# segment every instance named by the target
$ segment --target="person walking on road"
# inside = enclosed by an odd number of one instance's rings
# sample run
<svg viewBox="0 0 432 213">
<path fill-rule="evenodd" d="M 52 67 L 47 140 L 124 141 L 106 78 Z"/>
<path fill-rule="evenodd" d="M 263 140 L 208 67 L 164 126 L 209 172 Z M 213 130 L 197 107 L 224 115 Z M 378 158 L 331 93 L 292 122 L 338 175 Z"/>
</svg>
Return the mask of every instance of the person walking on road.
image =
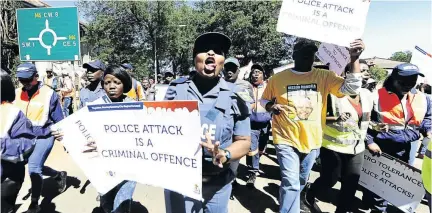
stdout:
<svg viewBox="0 0 432 213">
<path fill-rule="evenodd" d="M 70 115 L 70 111 L 72 108 L 73 98 L 75 97 L 75 93 L 74 84 L 71 77 L 66 69 L 62 69 L 62 75 L 59 79 L 59 84 L 58 89 L 61 94 L 62 100 L 62 106 L 64 117 L 66 117 Z"/>
<path fill-rule="evenodd" d="M 301 39 L 294 46 L 293 58 L 295 62 L 294 68 L 276 74 L 270 78 L 261 100 L 261 104 L 268 112 L 272 112 L 272 132 L 282 177 L 279 200 L 281 213 L 300 213 L 300 194 L 306 183 L 322 142 L 322 128 L 325 124 L 326 106 L 328 93 L 339 97 L 358 94 L 362 85 L 362 81 L 359 64 L 359 57 L 364 49 L 364 44 L 360 39 L 351 43 L 350 51 L 352 72 L 345 79 L 328 70 L 316 69 L 312 67 L 318 47 L 312 41 Z"/>
<path fill-rule="evenodd" d="M 47 68 L 46 71 L 46 76 L 44 76 L 43 81 L 43 83 L 51 88 L 56 91 L 58 86 L 58 79 L 57 77 L 53 75 L 53 69 L 51 68 Z"/>
<path fill-rule="evenodd" d="M 421 134 L 425 137 L 432 138 L 431 124 L 432 106 L 430 97 L 415 89 L 418 76 L 425 76 L 419 70 L 417 66 L 409 63 L 405 63 L 399 65 L 394 68 L 391 74 L 385 81 L 382 88 L 376 91 L 373 95 L 374 106 L 371 115 L 371 124 L 367 132 L 366 141 L 368 150 L 375 155 L 379 155 L 385 153 L 402 161 L 408 163 L 410 157 L 411 143 L 419 140 Z M 363 196 L 364 203 L 372 209 L 371 213 L 382 212 L 386 212 L 388 202 L 366 189 Z"/>
<path fill-rule="evenodd" d="M 204 201 L 195 200 L 165 189 L 166 212 L 197 213 L 228 213 L 228 203 L 232 188 L 231 182 L 235 179 L 235 175 L 230 167 L 230 163 L 237 161 L 248 153 L 250 146 L 250 106 L 237 92 L 241 91 L 236 85 L 225 81 L 219 74 L 223 68 L 225 58 L 231 45 L 231 39 L 220 33 L 211 32 L 202 34 L 195 40 L 193 52 L 196 74 L 189 78 L 181 78 L 171 82 L 165 96 L 165 100 L 198 100 L 202 127 L 202 139 L 201 144 L 203 148 L 202 176 L 203 180 L 202 191 Z"/>
<path fill-rule="evenodd" d="M 173 71 L 172 70 L 168 70 L 166 71 L 165 71 L 163 79 L 163 84 L 169 84 L 175 79 L 175 75 Z"/>
<path fill-rule="evenodd" d="M 331 94 L 328 99 L 326 124 L 323 129 L 323 138 L 322 147 L 320 150 L 320 156 L 322 168 L 318 179 L 314 182 L 306 193 L 306 204 L 316 212 L 320 209 L 314 209 L 315 198 L 319 192 L 324 193 L 335 185 L 340 176 L 341 179 L 341 187 L 338 199 L 336 213 L 356 212 L 354 201 L 364 157 L 365 144 L 364 142 L 370 119 L 370 115 L 373 105 L 372 93 L 367 88 L 361 88 L 359 95 L 352 95 L 339 98 Z M 350 73 L 349 66 L 346 72 Z"/>
<path fill-rule="evenodd" d="M 144 92 L 146 97 L 146 100 L 149 101 L 155 101 L 155 91 L 156 93 L 154 86 L 149 83 L 149 79 L 145 78 L 142 83 Z"/>
<path fill-rule="evenodd" d="M 133 77 L 132 78 L 134 68 L 133 67 L 131 64 L 125 63 L 121 65 L 123 68 L 127 70 L 132 79 L 132 88 L 127 94 L 127 96 L 137 101 L 141 101 L 146 100 L 146 96 L 144 95 L 144 91 L 141 83 L 138 81 Z"/>
<path fill-rule="evenodd" d="M 15 99 L 15 89 L 11 78 L 7 72 L 1 69 L 0 78 L 1 92 L 0 101 L 1 99 L 0 112 L 1 121 L 0 130 L 1 148 L 2 152 L 1 159 L 1 167 L 0 171 L 1 177 L 1 213 L 10 213 L 14 212 L 17 197 L 25 177 L 25 164 L 34 148 L 36 142 L 36 138 L 31 121 L 27 119 L 23 112 L 12 104 Z"/>
<path fill-rule="evenodd" d="M 262 66 L 258 64 L 254 64 L 251 68 L 250 78 L 249 76 L 250 81 L 253 86 L 253 99 L 252 112 L 250 117 L 251 123 L 251 148 L 246 158 L 246 163 L 250 170 L 248 179 L 246 183 L 249 186 L 253 187 L 255 183 L 257 175 L 260 173 L 259 164 L 261 153 L 264 151 L 269 139 L 269 130 L 271 118 L 271 113 L 267 112 L 259 103 L 262 95 L 267 85 L 266 79 L 266 75 L 265 71 Z"/>
<path fill-rule="evenodd" d="M 86 74 L 87 79 L 90 83 L 85 87 L 80 90 L 79 97 L 80 102 L 79 107 L 80 110 L 83 107 L 88 103 L 95 101 L 101 97 L 106 94 L 101 84 L 101 82 L 103 79 L 103 74 L 105 70 L 106 66 L 103 62 L 99 60 L 95 60 L 95 61 L 83 64 L 83 68 L 87 69 Z"/>
<path fill-rule="evenodd" d="M 251 106 L 253 103 L 253 91 L 252 86 L 249 82 L 239 78 L 238 76 L 240 71 L 240 64 L 238 60 L 238 59 L 231 57 L 227 59 L 226 59 L 224 63 L 224 67 L 223 72 L 225 81 L 235 84 L 241 91 L 237 92 L 237 94 L 241 95 L 244 100 L 246 100 Z M 237 172 L 240 161 L 234 161 L 230 163 L 230 166 L 236 176 L 237 176 Z M 236 178 L 233 183 L 233 188 L 232 192 L 231 199 L 233 199 L 233 194 L 238 183 L 237 184 Z"/>
<path fill-rule="evenodd" d="M 29 63 L 19 64 L 16 75 L 23 87 L 16 89 L 16 96 L 14 105 L 24 112 L 27 117 L 32 123 L 37 134 L 36 145 L 33 152 L 29 158 L 28 163 L 28 169 L 30 174 L 32 195 L 31 193 L 31 202 L 27 213 L 36 213 L 41 211 L 38 203 L 42 190 L 42 186 L 43 180 L 42 175 L 46 175 L 54 178 L 58 185 L 58 192 L 61 193 L 65 191 L 66 185 L 67 173 L 63 171 L 61 172 L 56 171 L 44 165 L 45 162 L 49 155 L 54 144 L 54 138 L 51 133 L 50 127 L 64 118 L 58 96 L 53 90 L 38 80 L 38 74 L 35 65 Z"/>
</svg>

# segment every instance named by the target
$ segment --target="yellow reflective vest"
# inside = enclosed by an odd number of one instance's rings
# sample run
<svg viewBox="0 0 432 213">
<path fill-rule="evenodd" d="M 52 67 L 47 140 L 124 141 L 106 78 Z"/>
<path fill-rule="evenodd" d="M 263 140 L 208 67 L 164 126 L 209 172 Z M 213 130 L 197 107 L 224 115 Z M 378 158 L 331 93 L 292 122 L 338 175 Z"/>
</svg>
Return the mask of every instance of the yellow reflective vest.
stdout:
<svg viewBox="0 0 432 213">
<path fill-rule="evenodd" d="M 338 98 L 335 96 L 331 95 L 331 103 L 334 115 L 334 116 L 338 117 L 343 113 L 351 113 L 351 118 L 345 122 L 339 121 L 327 121 L 326 125 L 323 129 L 323 141 L 322 146 L 336 152 L 348 154 L 356 154 L 365 150 L 365 145 L 364 141 L 367 131 L 370 119 L 370 114 L 373 107 L 373 99 L 371 93 L 366 89 L 360 89 L 360 101 L 362 109 L 362 117 L 360 121 L 356 109 L 352 106 L 347 97 Z"/>
<path fill-rule="evenodd" d="M 16 98 L 13 104 L 20 109 L 32 123 L 35 126 L 44 126 L 47 122 L 49 118 L 50 108 L 50 104 L 51 98 L 54 92 L 51 88 L 43 84 L 34 95 L 33 93 L 33 97 L 29 97 L 27 92 L 20 88 L 16 89 Z"/>
<path fill-rule="evenodd" d="M 430 141 L 426 152 L 423 160 L 422 171 L 422 178 L 423 184 L 425 188 L 428 193 L 432 193 L 431 174 L 431 159 L 432 145 L 432 141 Z"/>
<path fill-rule="evenodd" d="M 141 101 L 146 100 L 146 96 L 144 95 L 144 91 L 142 86 L 141 83 L 136 80 L 137 79 L 132 78 L 132 86 L 131 90 L 127 93 L 126 92 L 126 96 L 136 101 Z"/>
</svg>

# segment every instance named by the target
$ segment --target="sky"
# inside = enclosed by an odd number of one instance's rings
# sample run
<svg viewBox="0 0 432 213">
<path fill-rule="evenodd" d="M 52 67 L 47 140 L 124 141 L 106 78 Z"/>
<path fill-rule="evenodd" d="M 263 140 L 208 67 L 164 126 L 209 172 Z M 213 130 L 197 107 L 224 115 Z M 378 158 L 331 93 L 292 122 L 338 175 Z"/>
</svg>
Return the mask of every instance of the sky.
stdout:
<svg viewBox="0 0 432 213">
<path fill-rule="evenodd" d="M 365 43 L 366 48 L 361 58 L 379 57 L 384 58 L 389 58 L 394 52 L 407 50 L 414 51 L 414 46 L 417 45 L 426 51 L 432 54 L 432 0 L 371 0 L 371 4 L 369 10 L 364 33 L 362 38 Z M 54 7 L 75 6 L 77 1 L 52 1 L 48 0 L 44 1 Z"/>
</svg>

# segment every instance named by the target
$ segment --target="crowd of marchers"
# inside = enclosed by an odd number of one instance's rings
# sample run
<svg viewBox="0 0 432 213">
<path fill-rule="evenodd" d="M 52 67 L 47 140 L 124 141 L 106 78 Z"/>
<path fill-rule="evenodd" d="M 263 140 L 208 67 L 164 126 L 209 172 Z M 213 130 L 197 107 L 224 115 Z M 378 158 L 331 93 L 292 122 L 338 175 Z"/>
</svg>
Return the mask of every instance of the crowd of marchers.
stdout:
<svg viewBox="0 0 432 213">
<path fill-rule="evenodd" d="M 382 84 L 371 78 L 368 64 L 359 58 L 366 47 L 361 39 L 352 42 L 349 47 L 350 61 L 340 77 L 326 66 L 313 66 L 318 48 L 312 40 L 297 39 L 293 52 L 294 67 L 271 76 L 259 63 L 254 63 L 246 80 L 239 77 L 240 61 L 234 57 L 228 57 L 232 39 L 221 33 L 209 32 L 196 37 L 193 50 L 193 70 L 186 76 L 176 78 L 174 72 L 165 72 L 157 83 L 151 78 L 134 79 L 134 68 L 132 64 L 106 64 L 99 59 L 82 65 L 86 71 L 84 83 L 79 91 L 78 110 L 106 95 L 113 102 L 154 101 L 158 90 L 156 84 L 167 84 L 164 100 L 196 100 L 199 104 L 201 125 L 214 126 L 214 139 L 207 138 L 199 142 L 203 149 L 202 177 L 203 183 L 203 201 L 196 200 L 166 189 L 164 198 L 167 212 L 185 212 L 227 213 L 231 194 L 238 184 L 236 180 L 239 160 L 245 156 L 248 169 L 247 186 L 254 187 L 257 176 L 262 175 L 260 168 L 260 158 L 265 151 L 271 133 L 280 170 L 281 180 L 279 191 L 280 213 L 297 213 L 303 210 L 321 212 L 317 204 L 317 196 L 341 181 L 336 212 L 340 213 L 355 212 L 361 207 L 354 205 L 365 152 L 370 152 L 374 155 L 386 154 L 412 165 L 416 157 L 423 158 L 422 178 L 429 204 L 432 190 L 430 173 L 431 143 L 431 86 L 425 83 L 418 83 L 418 78 L 424 74 L 415 64 L 405 63 L 397 65 Z M 18 193 L 24 181 L 26 164 L 30 175 L 31 185 L 31 202 L 26 213 L 43 212 L 38 204 L 42 189 L 43 176 L 54 177 L 60 194 L 66 189 L 67 173 L 49 168 L 45 163 L 56 140 L 61 140 L 65 133 L 50 127 L 72 113 L 76 88 L 67 73 L 55 77 L 50 69 L 46 70 L 47 75 L 40 79 L 36 66 L 31 63 L 24 63 L 19 65 L 15 71 L 21 86 L 15 89 L 11 76 L 5 70 L 1 70 L 1 139 L 2 157 L 1 184 L 2 212 L 13 212 Z M 104 212 L 129 212 L 137 182 L 125 180 L 105 194 L 98 195 L 100 206 Z M 388 201 L 363 188 L 363 207 L 374 212 L 386 212 Z M 322 167 L 319 178 L 305 189 L 312 167 L 318 158 Z M 88 141 L 88 149 L 95 149 L 95 141 Z"/>
</svg>

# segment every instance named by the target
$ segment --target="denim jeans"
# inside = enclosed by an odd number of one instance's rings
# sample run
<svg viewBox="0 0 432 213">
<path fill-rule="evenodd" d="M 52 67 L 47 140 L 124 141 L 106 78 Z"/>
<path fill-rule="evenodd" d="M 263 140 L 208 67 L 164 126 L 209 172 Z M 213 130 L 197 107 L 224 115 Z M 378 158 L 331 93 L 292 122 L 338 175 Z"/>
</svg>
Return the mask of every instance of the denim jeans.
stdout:
<svg viewBox="0 0 432 213">
<path fill-rule="evenodd" d="M 295 148 L 285 144 L 279 144 L 275 145 L 278 161 L 280 166 L 282 179 L 279 194 L 280 192 L 279 204 L 280 202 L 280 213 L 300 213 L 300 194 L 306 184 L 311 170 L 316 158 L 317 153 L 316 149 L 307 154 L 301 153 Z"/>
<path fill-rule="evenodd" d="M 421 144 L 419 140 L 411 142 L 411 147 L 409 157 L 408 164 L 412 166 L 414 165 L 414 160 L 415 162 L 416 155 L 419 149 L 420 144 Z"/>
<path fill-rule="evenodd" d="M 28 168 L 31 180 L 32 190 L 32 200 L 37 201 L 41 194 L 43 180 L 42 175 L 53 177 L 59 173 L 49 167 L 43 166 L 48 157 L 51 151 L 54 144 L 54 137 L 50 137 L 46 138 L 39 138 L 36 140 L 36 144 L 34 149 L 28 160 Z"/>
<path fill-rule="evenodd" d="M 266 126 L 265 128 L 256 130 L 251 130 L 251 146 L 250 150 L 251 152 L 256 151 L 256 154 L 252 156 L 246 156 L 246 162 L 247 166 L 251 167 L 253 171 L 259 171 L 259 166 L 260 156 L 259 151 L 263 151 L 268 143 L 269 135 L 268 131 L 268 127 Z"/>
<path fill-rule="evenodd" d="M 190 198 L 169 190 L 164 190 L 165 197 L 166 213 L 228 213 L 228 205 L 229 199 L 232 189 L 232 184 L 230 183 L 224 186 L 212 185 L 203 185 L 203 194 L 204 202 Z"/>
<path fill-rule="evenodd" d="M 111 190 L 105 194 L 100 197 L 100 201 L 101 205 L 105 212 L 109 212 L 109 211 L 113 212 L 118 209 L 123 202 L 127 201 L 128 203 L 123 204 L 127 210 L 127 212 L 130 212 L 130 208 L 133 195 L 136 186 L 136 182 L 132 181 L 123 181 L 123 182 L 119 184 Z"/>
<path fill-rule="evenodd" d="M 72 103 L 72 97 L 64 97 L 63 106 L 62 108 L 64 116 L 65 117 L 69 116 L 70 112 L 70 107 Z"/>
</svg>

